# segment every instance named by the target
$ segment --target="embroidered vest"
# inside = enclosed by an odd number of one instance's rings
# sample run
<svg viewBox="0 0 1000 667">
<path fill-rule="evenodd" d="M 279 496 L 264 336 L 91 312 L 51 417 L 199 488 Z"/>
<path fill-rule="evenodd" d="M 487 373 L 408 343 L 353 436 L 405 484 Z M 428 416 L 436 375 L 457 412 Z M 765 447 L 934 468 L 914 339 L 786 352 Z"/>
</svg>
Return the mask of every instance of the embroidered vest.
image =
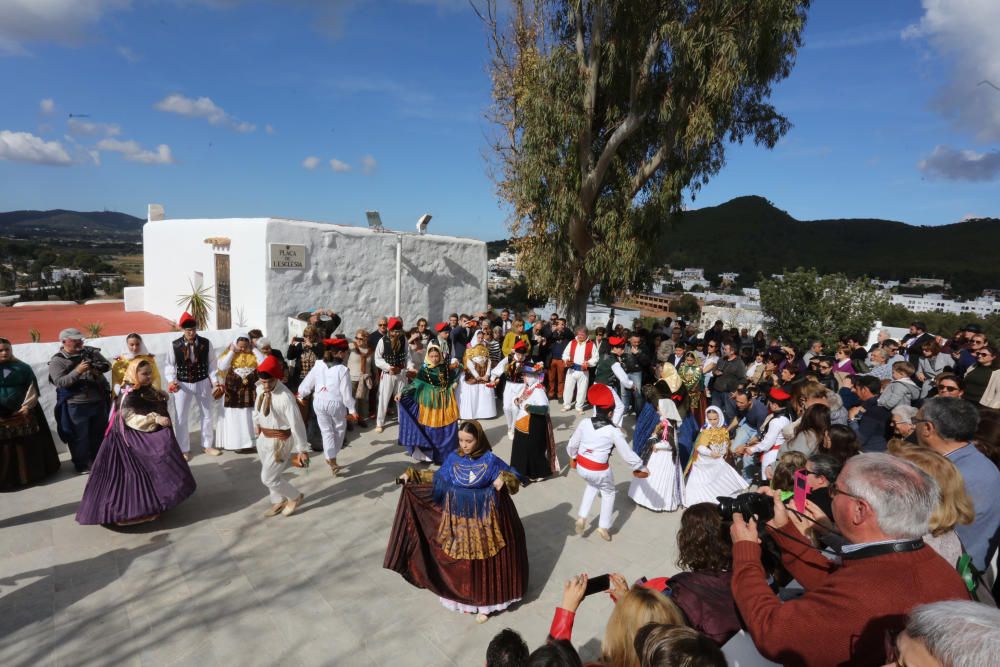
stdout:
<svg viewBox="0 0 1000 667">
<path fill-rule="evenodd" d="M 385 361 L 391 366 L 403 368 L 406 366 L 406 359 L 408 347 L 405 341 L 402 341 L 399 352 L 394 352 L 388 336 L 383 338 L 382 354 Z"/>
<path fill-rule="evenodd" d="M 512 353 L 507 356 L 508 362 L 504 371 L 504 375 L 507 381 L 516 384 L 524 384 L 524 379 L 523 374 L 524 362 L 516 360 L 513 353 Z"/>
<path fill-rule="evenodd" d="M 188 358 L 188 346 L 183 337 L 176 339 L 173 343 L 173 349 L 177 374 L 176 381 L 188 383 L 195 383 L 207 378 L 209 371 L 209 344 L 208 340 L 197 335 L 194 341 L 194 362 Z"/>
</svg>

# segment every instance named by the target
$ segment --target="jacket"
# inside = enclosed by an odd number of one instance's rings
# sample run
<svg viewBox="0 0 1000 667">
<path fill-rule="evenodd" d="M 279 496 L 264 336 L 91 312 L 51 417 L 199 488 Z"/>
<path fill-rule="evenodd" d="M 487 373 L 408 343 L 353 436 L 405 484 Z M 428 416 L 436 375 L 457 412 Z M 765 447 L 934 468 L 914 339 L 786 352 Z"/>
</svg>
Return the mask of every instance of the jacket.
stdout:
<svg viewBox="0 0 1000 667">
<path fill-rule="evenodd" d="M 921 390 L 913 381 L 908 378 L 904 378 L 900 380 L 895 380 L 888 385 L 878 398 L 878 405 L 890 411 L 900 405 L 910 405 L 919 399 Z"/>
</svg>

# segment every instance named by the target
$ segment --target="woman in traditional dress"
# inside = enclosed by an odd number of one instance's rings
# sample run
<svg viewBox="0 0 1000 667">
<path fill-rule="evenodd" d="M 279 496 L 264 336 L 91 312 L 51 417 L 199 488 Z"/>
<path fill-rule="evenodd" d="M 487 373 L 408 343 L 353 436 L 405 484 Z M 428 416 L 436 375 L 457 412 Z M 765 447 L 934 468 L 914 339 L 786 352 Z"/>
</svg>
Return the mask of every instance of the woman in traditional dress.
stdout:
<svg viewBox="0 0 1000 667">
<path fill-rule="evenodd" d="M 677 439 L 681 464 L 685 467 L 690 459 L 698 432 L 705 420 L 705 396 L 703 390 L 703 373 L 697 356 L 693 351 L 685 354 L 683 362 L 677 371 L 687 395 L 685 399 L 678 407 L 682 420 Z"/>
<path fill-rule="evenodd" d="M 258 358 L 252 351 L 249 338 L 245 336 L 239 336 L 220 358 L 218 364 L 218 371 L 224 393 L 224 407 L 221 424 L 217 430 L 217 449 L 233 450 L 238 453 L 253 453 L 256 449 L 256 437 L 253 422 L 253 412 L 256 390 Z"/>
<path fill-rule="evenodd" d="M 76 518 L 81 525 L 108 524 L 127 525 L 154 520 L 163 512 L 176 506 L 194 492 L 196 484 L 173 433 L 167 411 L 167 394 L 152 386 L 152 366 L 145 359 L 134 359 L 126 370 L 122 387 L 103 442 L 92 467 Z"/>
<path fill-rule="evenodd" d="M 468 420 L 458 429 L 459 449 L 450 454 L 437 472 L 410 468 L 398 479 L 405 484 L 400 498 L 383 566 L 398 573 L 411 584 L 434 592 L 446 608 L 475 615 L 478 623 L 486 622 L 488 614 L 503 610 L 524 596 L 528 581 L 528 562 L 524 530 L 510 495 L 518 490 L 519 482 L 511 468 L 493 453 L 480 423 Z"/>
<path fill-rule="evenodd" d="M 706 408 L 706 422 L 695 444 L 695 448 L 686 471 L 687 478 L 685 490 L 685 501 L 689 507 L 702 502 L 717 503 L 717 496 L 729 496 L 746 489 L 747 483 L 740 475 L 723 457 L 729 452 L 730 440 L 722 410 L 714 405 Z"/>
<path fill-rule="evenodd" d="M 155 358 L 147 349 L 139 333 L 130 333 L 126 338 L 126 347 L 122 354 L 114 359 L 111 369 L 111 382 L 113 394 L 118 395 L 121 389 L 122 380 L 126 370 L 132 360 L 139 358 L 149 361 L 151 366 L 153 375 L 152 386 L 157 389 L 162 389 L 159 371 L 155 362 Z"/>
<path fill-rule="evenodd" d="M 6 491 L 36 483 L 56 472 L 60 466 L 57 451 L 43 411 L 39 404 L 39 392 L 36 378 L 30 366 L 14 357 L 11 343 L 6 339 L 0 337 L 0 491 Z"/>
<path fill-rule="evenodd" d="M 458 389 L 459 413 L 462 420 L 496 418 L 496 402 L 493 383 L 490 376 L 492 365 L 488 349 L 485 344 L 483 330 L 477 329 L 473 334 L 470 343 L 465 352 L 463 360 L 463 373 Z"/>
<path fill-rule="evenodd" d="M 549 411 L 549 400 L 547 396 L 544 378 L 546 374 L 540 363 L 525 369 L 525 387 L 520 396 L 515 399 L 515 404 L 518 408 L 510 460 L 510 465 L 519 473 L 533 482 L 540 481 L 558 472 L 559 468 L 556 455 L 555 441 Z"/>
<path fill-rule="evenodd" d="M 633 448 L 642 447 L 640 453 L 649 471 L 648 478 L 632 478 L 628 494 L 637 504 L 654 511 L 674 511 L 685 504 L 683 468 L 678 459 L 677 430 L 681 422 L 675 400 L 683 400 L 683 395 L 678 393 L 681 387 L 680 377 L 674 374 L 671 380 L 662 379 L 647 396 L 647 400 L 636 426 Z M 647 422 L 654 399 L 658 421 L 650 434 L 647 426 L 644 432 L 640 430 Z M 668 392 L 666 396 L 660 396 L 660 387 Z M 673 367 L 667 364 L 663 368 Z"/>
<path fill-rule="evenodd" d="M 428 347 L 424 362 L 413 379 L 403 390 L 399 398 L 398 408 L 400 425 L 399 432 L 399 442 L 415 460 L 424 462 L 431 461 L 439 465 L 457 448 L 457 426 L 459 415 L 454 389 L 459 375 L 456 361 L 450 366 L 444 362 L 441 350 L 433 341 Z"/>
</svg>

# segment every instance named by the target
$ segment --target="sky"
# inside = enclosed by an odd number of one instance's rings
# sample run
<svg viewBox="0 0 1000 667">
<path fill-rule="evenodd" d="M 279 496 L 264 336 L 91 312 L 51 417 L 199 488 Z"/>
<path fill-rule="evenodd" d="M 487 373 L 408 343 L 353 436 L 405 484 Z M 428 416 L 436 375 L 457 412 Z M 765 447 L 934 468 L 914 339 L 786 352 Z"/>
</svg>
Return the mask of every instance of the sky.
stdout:
<svg viewBox="0 0 1000 667">
<path fill-rule="evenodd" d="M 507 236 L 506 213 L 488 173 L 490 87 L 486 32 L 465 0 L 0 0 L 0 210 L 34 209 L 117 210 L 144 217 L 147 203 L 162 203 L 168 217 L 281 217 L 363 225 L 365 210 L 378 210 L 387 228 L 409 231 L 423 212 L 434 215 L 428 231 L 489 240 Z M 950 224 L 968 217 L 1000 217 L 1000 50 L 996 49 L 1000 4 L 994 0 L 814 1 L 792 76 L 775 85 L 771 100 L 794 126 L 773 151 L 750 144 L 728 147 L 726 167 L 685 204 L 692 208 L 720 204 L 736 196 L 759 194 L 797 218 L 884 218 L 920 225 Z"/>
</svg>

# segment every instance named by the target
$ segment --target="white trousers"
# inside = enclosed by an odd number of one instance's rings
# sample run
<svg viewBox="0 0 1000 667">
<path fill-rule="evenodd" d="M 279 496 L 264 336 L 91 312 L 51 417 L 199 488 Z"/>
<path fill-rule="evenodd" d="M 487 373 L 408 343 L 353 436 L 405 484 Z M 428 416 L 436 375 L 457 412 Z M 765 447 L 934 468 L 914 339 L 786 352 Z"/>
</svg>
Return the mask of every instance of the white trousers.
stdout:
<svg viewBox="0 0 1000 667">
<path fill-rule="evenodd" d="M 505 383 L 503 395 L 503 409 L 504 415 L 507 425 L 508 431 L 513 431 L 519 409 L 514 404 L 514 400 L 523 392 L 525 385 L 522 383 L 513 383 L 509 381 Z"/>
<path fill-rule="evenodd" d="M 576 392 L 576 409 L 582 411 L 586 402 L 589 379 L 589 375 L 588 371 L 582 370 L 567 370 L 565 375 L 563 399 L 563 407 L 569 407 L 573 404 L 574 392 Z"/>
<path fill-rule="evenodd" d="M 200 407 L 201 415 L 201 443 L 203 448 L 214 447 L 213 412 L 212 384 L 207 378 L 196 383 L 179 382 L 180 390 L 173 394 L 177 418 L 175 429 L 175 435 L 182 452 L 190 452 L 189 418 L 192 408 L 196 404 Z"/>
<path fill-rule="evenodd" d="M 300 492 L 290 483 L 281 476 L 290 465 L 290 459 L 293 454 L 288 447 L 283 461 L 279 463 L 274 460 L 274 451 L 277 441 L 273 439 L 260 436 L 257 442 L 258 452 L 262 466 L 261 475 L 261 481 L 268 490 L 271 504 L 277 504 L 284 499 L 291 500 L 298 498 Z"/>
<path fill-rule="evenodd" d="M 587 519 L 596 496 L 600 493 L 601 497 L 601 506 L 599 522 L 599 527 L 608 530 L 611 526 L 616 492 L 612 470 L 596 471 L 586 469 L 578 466 L 577 471 L 580 477 L 588 483 L 584 491 L 577 517 Z"/>
<path fill-rule="evenodd" d="M 341 403 L 326 401 L 322 402 L 314 401 L 313 406 L 322 436 L 324 454 L 327 459 L 335 459 L 343 445 L 346 433 L 348 408 Z"/>
<path fill-rule="evenodd" d="M 398 375 L 393 375 L 388 372 L 383 372 L 379 383 L 378 396 L 378 404 L 376 420 L 376 425 L 380 427 L 384 426 L 386 414 L 389 406 L 405 385 L 406 381 L 405 371 L 401 371 Z"/>
</svg>

